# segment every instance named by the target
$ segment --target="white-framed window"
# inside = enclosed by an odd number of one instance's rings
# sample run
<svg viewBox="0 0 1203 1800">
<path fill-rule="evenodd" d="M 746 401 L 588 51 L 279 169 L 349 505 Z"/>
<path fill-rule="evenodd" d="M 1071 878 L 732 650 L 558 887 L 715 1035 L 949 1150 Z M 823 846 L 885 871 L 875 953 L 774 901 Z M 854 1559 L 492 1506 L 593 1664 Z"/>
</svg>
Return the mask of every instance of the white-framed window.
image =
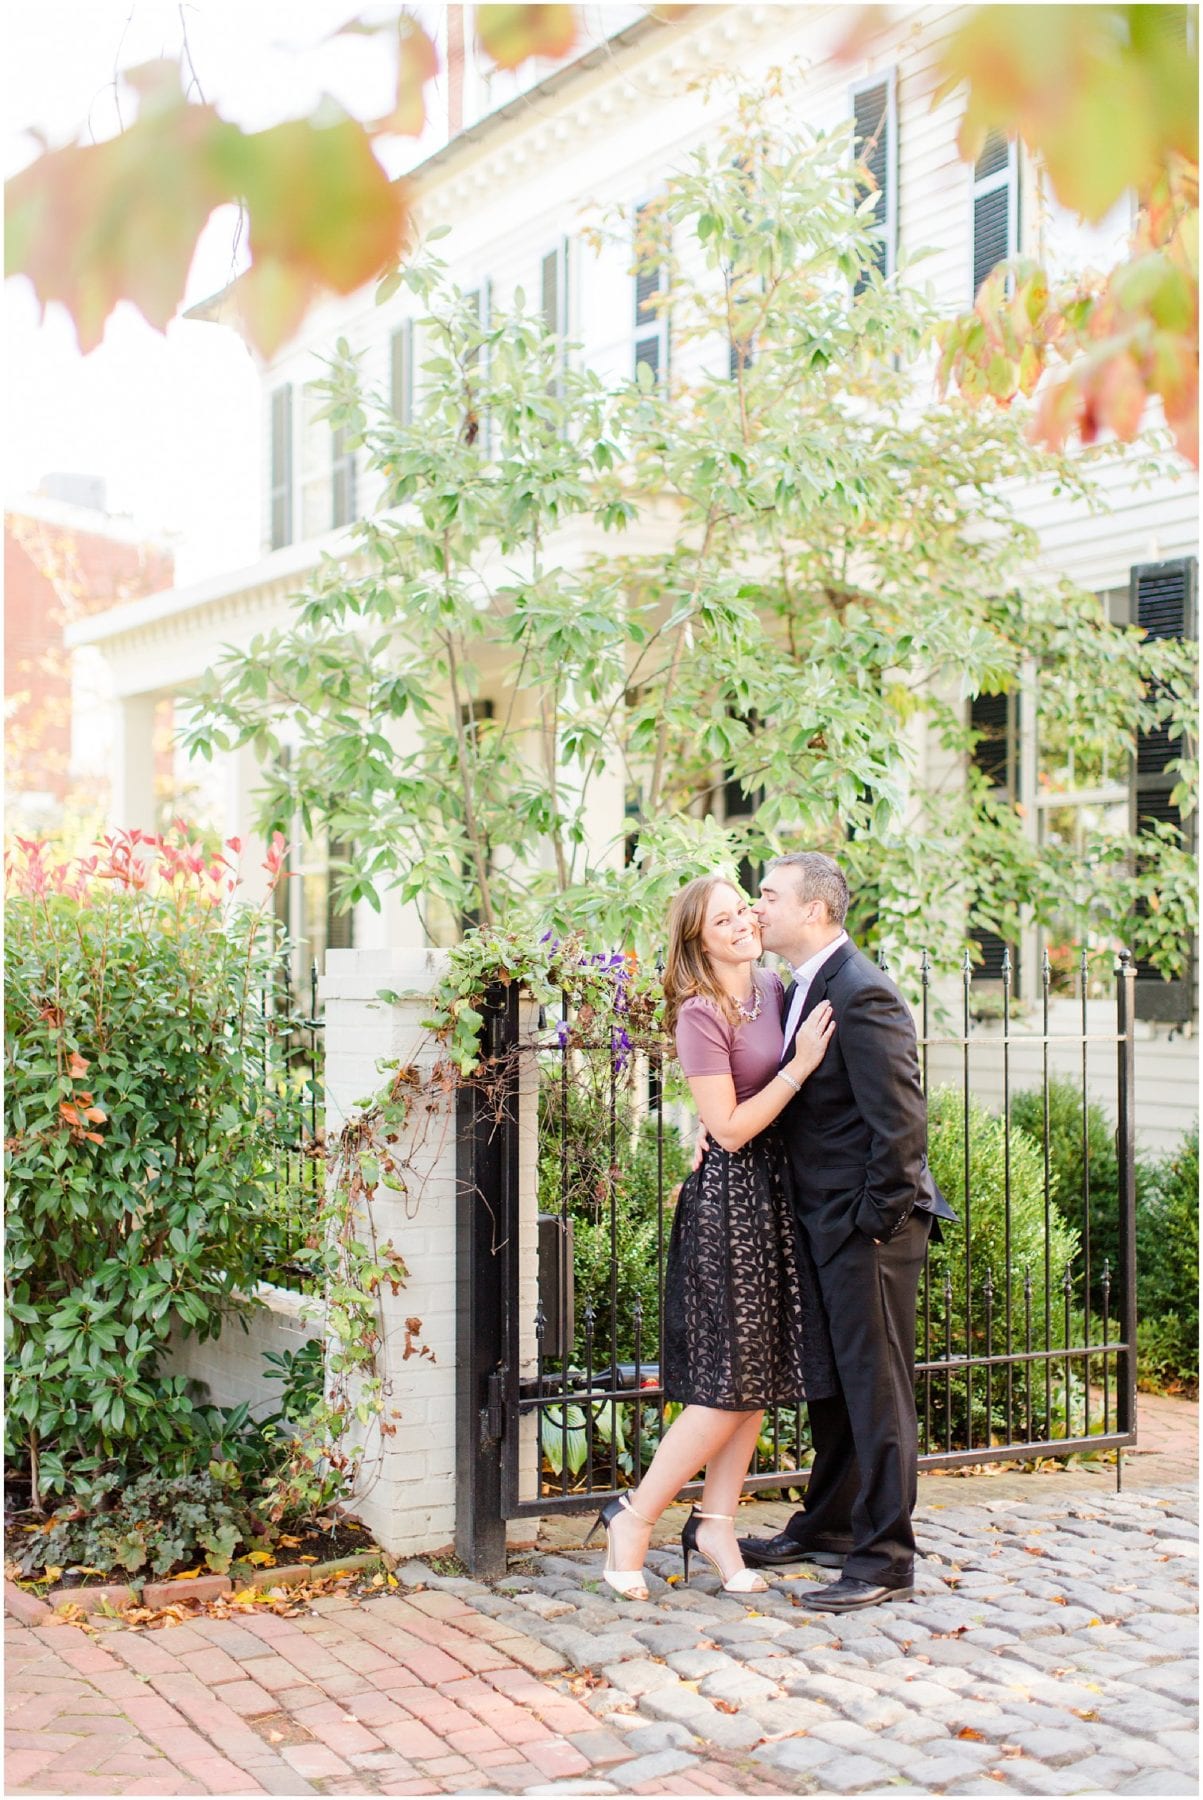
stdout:
<svg viewBox="0 0 1203 1800">
<path fill-rule="evenodd" d="M 891 69 L 853 84 L 849 91 L 854 122 L 854 152 L 857 163 L 864 165 L 868 179 L 857 186 L 860 199 L 877 196 L 872 216 L 875 264 L 883 280 L 893 274 L 896 265 L 898 222 L 898 147 L 896 71 Z M 868 275 L 859 275 L 853 292 L 859 294 L 868 284 Z"/>
<path fill-rule="evenodd" d="M 1016 256 L 1019 246 L 1019 166 L 1017 141 L 1008 139 L 1000 131 L 991 131 L 972 171 L 972 263 L 971 300 L 975 298 L 982 283 L 999 263 Z"/>
<path fill-rule="evenodd" d="M 1178 776 L 1171 766 L 1182 749 L 1163 725 L 1137 736 L 1131 753 L 1116 754 L 1106 744 L 1075 743 L 1060 722 L 1040 710 L 1037 684 L 1036 729 L 1029 749 L 1022 749 L 1017 732 L 1009 731 L 1006 755 L 1016 770 L 1021 753 L 1034 757 L 1033 793 L 1036 841 L 1051 851 L 1083 855 L 1091 843 L 1145 833 L 1156 823 L 1170 824 L 1181 832 L 1185 849 L 1194 851 L 1196 838 L 1195 815 L 1183 819 L 1170 797 Z M 1128 584 L 1099 593 L 1100 608 L 1114 625 L 1137 624 L 1153 639 L 1197 637 L 1197 562 L 1191 557 L 1132 567 Z M 1137 962 L 1136 1011 L 1139 1018 L 1181 1023 L 1194 1016 L 1194 975 L 1167 983 L 1148 963 Z M 1052 968 L 1052 992 L 1081 997 L 1077 927 L 1069 923 L 1060 931 L 1055 921 L 1032 936 L 1037 957 L 1047 950 Z M 1112 993 L 1110 972 L 1096 967 L 1089 972 L 1088 997 Z M 1112 946 L 1117 952 L 1126 941 L 1125 921 L 1117 919 Z M 1090 879 L 1083 860 L 1083 881 Z M 1033 992 L 1039 981 L 1033 970 Z"/>
</svg>

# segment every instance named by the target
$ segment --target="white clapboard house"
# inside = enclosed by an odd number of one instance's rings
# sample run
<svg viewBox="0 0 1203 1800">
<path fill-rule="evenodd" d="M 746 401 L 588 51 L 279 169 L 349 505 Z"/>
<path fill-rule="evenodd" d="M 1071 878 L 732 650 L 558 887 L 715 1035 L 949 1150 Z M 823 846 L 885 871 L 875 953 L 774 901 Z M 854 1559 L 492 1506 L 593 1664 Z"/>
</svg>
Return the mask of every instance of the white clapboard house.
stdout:
<svg viewBox="0 0 1203 1800">
<path fill-rule="evenodd" d="M 855 118 L 865 137 L 887 118 L 873 161 L 882 188 L 883 252 L 888 269 L 902 250 L 927 249 L 921 273 L 950 313 L 969 307 L 979 283 L 1000 258 L 1024 250 L 1064 269 L 1098 260 L 1121 243 L 1131 219 L 1124 205 L 1091 233 L 1051 202 L 1020 147 L 993 138 L 974 169 L 960 160 L 955 141 L 963 102 L 955 94 L 938 102 L 937 45 L 960 15 L 948 6 L 902 7 L 853 65 L 832 55 L 848 19 L 841 7 L 702 5 L 667 23 L 626 5 L 586 6 L 586 45 L 560 64 L 531 64 L 514 76 L 481 67 L 472 52 L 471 8 L 439 10 L 451 84 L 446 139 L 412 174 L 419 220 L 451 227 L 439 249 L 464 291 L 508 298 L 517 287 L 539 296 L 548 319 L 602 375 L 629 377 L 640 361 L 659 371 L 668 360 L 667 319 L 640 308 L 629 247 L 596 251 L 579 236 L 586 208 L 637 210 L 730 102 L 704 96 L 694 78 L 717 69 L 738 70 L 750 88 L 772 66 L 797 66 L 791 101 L 815 127 Z M 255 564 L 157 594 L 76 625 L 72 641 L 98 647 L 110 666 L 119 711 L 113 816 L 121 825 L 151 824 L 151 734 L 158 704 L 185 689 L 227 643 L 243 641 L 286 617 L 288 601 L 322 554 L 339 553 L 347 525 L 377 504 L 367 476 L 317 411 L 312 385 L 339 336 L 361 355 L 368 384 L 387 390 L 402 417 L 411 406 L 421 354 L 405 289 L 381 307 L 370 288 L 315 309 L 296 340 L 260 367 L 262 552 Z M 1050 566 L 1097 593 L 1111 614 L 1161 634 L 1195 635 L 1197 485 L 1189 470 L 1138 487 L 1118 460 L 1105 475 L 1112 510 L 1100 518 L 1045 489 L 1025 503 Z M 1168 743 L 1142 742 L 1135 769 L 1091 770 L 1089 787 L 1043 779 L 1035 721 L 1013 696 L 972 702 L 972 723 L 986 734 L 977 754 L 1003 791 L 1024 802 L 1029 830 L 1074 841 L 1089 818 L 1169 817 Z M 1141 1130 L 1152 1147 L 1171 1143 L 1198 1105 L 1193 982 L 1142 982 Z M 420 928 L 396 903 L 339 916 L 329 907 L 324 840 L 294 851 L 290 926 L 319 963 L 327 947 L 416 943 Z M 249 839 L 257 768 L 248 750 L 227 760 L 220 827 Z M 1023 941 L 1016 978 L 1019 996 L 1035 994 L 1042 943 L 1034 930 Z M 216 329 L 237 329 L 237 286 L 195 311 Z M 982 981 L 998 980 L 1002 943 L 983 941 Z M 617 825 L 598 822 L 607 841 Z"/>
</svg>

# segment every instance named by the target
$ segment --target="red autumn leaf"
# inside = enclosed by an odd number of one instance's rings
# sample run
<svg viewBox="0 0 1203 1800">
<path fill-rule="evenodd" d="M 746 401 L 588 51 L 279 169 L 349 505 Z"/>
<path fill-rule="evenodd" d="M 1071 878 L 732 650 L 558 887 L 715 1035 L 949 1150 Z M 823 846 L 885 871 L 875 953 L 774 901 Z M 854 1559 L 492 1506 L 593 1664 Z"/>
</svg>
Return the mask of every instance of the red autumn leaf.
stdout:
<svg viewBox="0 0 1203 1800">
<path fill-rule="evenodd" d="M 71 1055 L 68 1068 L 69 1075 L 74 1079 L 82 1078 L 86 1073 L 90 1063 L 76 1050 Z"/>
<path fill-rule="evenodd" d="M 397 72 L 394 104 L 390 112 L 372 123 L 370 129 L 375 133 L 419 136 L 426 125 L 425 85 L 439 73 L 439 58 L 436 46 L 419 22 L 407 13 L 397 17 L 385 17 L 374 21 L 353 17 L 331 36 L 395 36 L 397 52 Z"/>
<path fill-rule="evenodd" d="M 321 127 L 305 120 L 287 122 L 229 144 L 228 180 L 247 205 L 253 269 L 237 284 L 248 328 L 259 349 L 269 355 L 290 335 L 319 288 L 350 294 L 396 261 L 403 245 L 408 212 L 405 188 L 391 180 L 373 153 L 369 134 L 360 123 L 347 118 Z"/>
<path fill-rule="evenodd" d="M 1138 434 L 1147 398 L 1146 386 L 1134 357 L 1125 352 L 1109 358 L 1104 364 L 1094 385 L 1097 405 L 1102 422 L 1123 442 L 1132 442 Z"/>
<path fill-rule="evenodd" d="M 84 1139 L 103 1146 L 104 1140 L 102 1135 L 96 1132 L 88 1131 L 83 1133 Z"/>
<path fill-rule="evenodd" d="M 91 1106 L 85 1109 L 84 1117 L 93 1123 L 102 1123 L 107 1122 L 107 1115 L 99 1106 Z"/>
<path fill-rule="evenodd" d="M 959 137 L 962 156 L 973 161 L 991 128 L 1022 139 L 1041 155 L 1059 199 L 1092 221 L 1099 221 L 1127 188 L 1147 189 L 1170 153 L 1197 155 L 1197 58 L 1173 44 L 1173 35 L 1154 16 L 1159 9 L 1143 7 L 1047 5 L 1035 7 L 984 6 L 970 9 L 942 52 L 943 96 L 965 81 L 971 90 Z"/>
<path fill-rule="evenodd" d="M 551 4 L 483 4 L 476 9 L 477 33 L 480 45 L 498 66 L 504 69 L 514 69 L 529 58 L 539 56 L 556 59 L 565 56 L 576 42 L 578 26 L 577 10 L 573 5 Z"/>
<path fill-rule="evenodd" d="M 864 5 L 850 9 L 850 22 L 834 47 L 833 54 L 836 60 L 842 62 L 853 62 L 861 60 L 867 53 L 875 37 L 890 24 L 889 8 L 883 5 Z"/>
<path fill-rule="evenodd" d="M 68 1124 L 77 1127 L 82 1126 L 82 1120 L 79 1113 L 75 1107 L 65 1102 L 60 1102 L 59 1109 L 60 1117 Z"/>
<path fill-rule="evenodd" d="M 43 155 L 9 182 L 6 228 L 6 270 L 29 276 L 42 308 L 52 299 L 61 302 L 73 316 L 81 348 L 86 352 L 100 343 L 107 317 L 122 298 L 132 301 L 152 325 L 163 330 L 180 305 L 198 236 L 213 209 L 228 197 L 213 153 L 226 135 L 240 135 L 210 107 L 185 103 L 176 67 L 157 63 L 128 77 L 143 96 L 138 119 L 117 137 L 98 144 L 73 144 Z"/>
</svg>

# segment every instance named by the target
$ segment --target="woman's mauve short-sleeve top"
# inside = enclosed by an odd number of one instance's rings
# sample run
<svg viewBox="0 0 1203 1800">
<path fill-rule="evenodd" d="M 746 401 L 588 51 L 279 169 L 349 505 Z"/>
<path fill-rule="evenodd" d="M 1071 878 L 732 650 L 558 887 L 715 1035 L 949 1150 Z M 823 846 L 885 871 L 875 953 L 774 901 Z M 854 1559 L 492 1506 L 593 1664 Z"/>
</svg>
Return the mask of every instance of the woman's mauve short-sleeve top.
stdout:
<svg viewBox="0 0 1203 1800">
<path fill-rule="evenodd" d="M 757 968 L 752 977 L 764 995 L 759 1016 L 734 1028 L 711 1001 L 696 996 L 685 1001 L 679 1011 L 675 1037 L 678 1058 L 686 1077 L 731 1073 L 738 1103 L 744 1101 L 765 1087 L 779 1069 L 784 1042 L 782 1012 L 783 987 L 777 974 Z"/>
</svg>

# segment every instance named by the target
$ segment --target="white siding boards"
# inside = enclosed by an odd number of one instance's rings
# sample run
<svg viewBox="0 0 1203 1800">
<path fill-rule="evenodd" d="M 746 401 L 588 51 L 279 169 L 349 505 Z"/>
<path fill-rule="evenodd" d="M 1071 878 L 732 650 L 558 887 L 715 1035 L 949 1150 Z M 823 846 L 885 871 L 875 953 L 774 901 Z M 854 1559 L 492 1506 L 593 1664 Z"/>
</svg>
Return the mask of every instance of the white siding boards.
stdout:
<svg viewBox="0 0 1203 1800">
<path fill-rule="evenodd" d="M 869 178 L 860 184 L 860 198 L 877 195 L 872 217 L 875 238 L 874 259 L 879 273 L 884 279 L 893 274 L 896 265 L 898 218 L 898 138 L 895 70 L 890 70 L 854 84 L 850 91 L 854 126 L 854 152 L 857 162 L 863 165 Z M 854 292 L 860 293 L 867 283 L 864 273 L 858 278 Z"/>
<path fill-rule="evenodd" d="M 1197 559 L 1184 558 L 1136 566 L 1131 570 L 1130 589 L 1131 620 L 1152 639 L 1197 639 Z M 1133 829 L 1137 835 L 1150 832 L 1157 824 L 1167 824 L 1182 832 L 1184 847 L 1193 853 L 1196 846 L 1196 814 L 1183 820 L 1170 797 L 1178 776 L 1171 766 L 1181 754 L 1182 744 L 1170 738 L 1166 723 L 1137 737 L 1132 788 Z M 1186 978 L 1170 982 L 1163 981 L 1148 964 L 1137 963 L 1136 1008 L 1138 1018 L 1183 1022 L 1193 1017 L 1196 946 L 1193 941 Z"/>
<path fill-rule="evenodd" d="M 996 131 L 990 133 L 974 167 L 972 189 L 972 301 L 981 285 L 998 263 L 1017 255 L 1019 242 L 1018 144 Z"/>
<path fill-rule="evenodd" d="M 640 366 L 647 366 L 655 382 L 667 380 L 669 369 L 669 320 L 667 307 L 657 306 L 655 299 L 664 289 L 664 265 L 658 261 L 651 266 L 642 266 L 633 278 L 634 336 L 634 374 L 637 379 Z M 645 220 L 654 203 L 646 202 L 635 208 L 634 231 L 636 252 L 645 236 Z"/>
<path fill-rule="evenodd" d="M 269 549 L 274 550 L 293 542 L 293 413 L 291 384 L 274 389 L 270 397 L 270 450 Z"/>
</svg>

